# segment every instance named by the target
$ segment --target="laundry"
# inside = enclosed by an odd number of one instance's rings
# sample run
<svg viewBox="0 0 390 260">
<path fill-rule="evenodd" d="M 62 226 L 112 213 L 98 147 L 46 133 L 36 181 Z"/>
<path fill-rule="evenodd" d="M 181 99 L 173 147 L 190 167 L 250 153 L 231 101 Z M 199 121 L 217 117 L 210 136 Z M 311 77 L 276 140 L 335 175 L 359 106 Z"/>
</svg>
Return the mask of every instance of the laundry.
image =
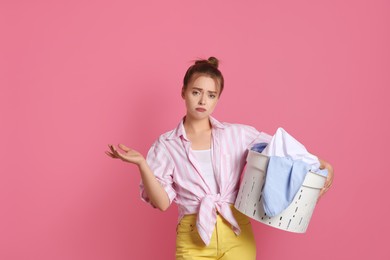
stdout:
<svg viewBox="0 0 390 260">
<path fill-rule="evenodd" d="M 262 154 L 269 156 L 289 157 L 293 160 L 301 160 L 306 163 L 310 165 L 310 171 L 317 172 L 320 166 L 320 163 L 317 157 L 309 153 L 304 146 L 282 128 L 278 128 L 276 132 L 272 138 L 270 142 L 263 151 Z M 322 174 L 327 174 L 326 172 Z"/>
<path fill-rule="evenodd" d="M 263 142 L 262 143 L 258 143 L 254 144 L 251 148 L 251 150 L 261 153 L 265 148 L 268 144 Z"/>
<path fill-rule="evenodd" d="M 268 165 L 265 183 L 263 191 L 263 204 L 265 213 L 269 216 L 275 216 L 279 214 L 290 205 L 303 182 L 310 167 L 309 165 L 301 160 L 292 160 L 291 158 L 285 157 L 271 156 Z"/>
<path fill-rule="evenodd" d="M 328 171 L 319 169 L 320 163 L 317 157 L 309 153 L 304 146 L 291 136 L 282 128 L 278 128 L 275 134 L 268 145 L 263 149 L 261 153 L 270 157 L 269 163 L 267 169 L 266 178 L 262 195 L 263 195 L 263 204 L 265 213 L 269 216 L 275 216 L 279 214 L 290 205 L 302 185 L 308 171 L 311 171 L 326 176 Z M 263 147 L 259 144 L 255 144 L 254 147 Z"/>
</svg>

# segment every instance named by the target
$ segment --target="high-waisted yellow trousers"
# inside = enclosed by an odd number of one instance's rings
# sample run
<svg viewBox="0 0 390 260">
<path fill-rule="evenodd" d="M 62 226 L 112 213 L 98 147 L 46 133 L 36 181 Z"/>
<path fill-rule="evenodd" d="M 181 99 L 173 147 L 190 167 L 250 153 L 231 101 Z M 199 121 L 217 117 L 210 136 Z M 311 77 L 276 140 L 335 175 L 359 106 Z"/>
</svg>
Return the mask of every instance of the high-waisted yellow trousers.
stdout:
<svg viewBox="0 0 390 260">
<path fill-rule="evenodd" d="M 205 246 L 197 231 L 196 224 L 196 214 L 186 215 L 182 218 L 177 227 L 176 248 L 176 260 L 209 260 L 213 259 L 226 260 L 256 260 L 256 246 L 251 225 L 249 218 L 232 207 L 232 210 L 237 221 L 241 229 L 241 234 L 237 236 L 232 229 L 230 224 L 219 214 L 217 216 L 217 220 L 213 234 L 209 245 Z"/>
</svg>

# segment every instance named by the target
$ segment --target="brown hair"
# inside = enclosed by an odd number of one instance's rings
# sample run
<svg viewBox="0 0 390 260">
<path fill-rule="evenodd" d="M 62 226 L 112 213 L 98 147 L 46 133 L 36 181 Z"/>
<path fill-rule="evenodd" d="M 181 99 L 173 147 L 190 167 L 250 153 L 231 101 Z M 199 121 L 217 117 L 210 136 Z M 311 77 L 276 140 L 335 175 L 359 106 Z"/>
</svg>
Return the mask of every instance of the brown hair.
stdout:
<svg viewBox="0 0 390 260">
<path fill-rule="evenodd" d="M 219 62 L 218 58 L 213 57 L 209 57 L 207 60 L 203 59 L 196 60 L 194 64 L 188 68 L 183 80 L 182 94 L 185 91 L 189 83 L 192 79 L 194 74 L 206 75 L 214 79 L 214 80 L 218 82 L 220 88 L 219 91 L 219 96 L 220 96 L 223 90 L 224 86 L 224 79 L 222 74 L 218 68 Z"/>
</svg>

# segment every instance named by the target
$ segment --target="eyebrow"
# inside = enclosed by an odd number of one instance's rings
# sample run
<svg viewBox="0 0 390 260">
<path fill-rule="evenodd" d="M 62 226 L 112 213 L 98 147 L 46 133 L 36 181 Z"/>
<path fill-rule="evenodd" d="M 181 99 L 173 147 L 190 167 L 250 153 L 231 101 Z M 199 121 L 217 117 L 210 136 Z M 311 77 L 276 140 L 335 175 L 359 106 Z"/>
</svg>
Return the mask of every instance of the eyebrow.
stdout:
<svg viewBox="0 0 390 260">
<path fill-rule="evenodd" d="M 203 91 L 203 89 L 201 88 L 194 87 L 191 89 L 200 90 L 198 91 Z M 217 91 L 207 91 L 208 93 L 217 94 Z"/>
</svg>

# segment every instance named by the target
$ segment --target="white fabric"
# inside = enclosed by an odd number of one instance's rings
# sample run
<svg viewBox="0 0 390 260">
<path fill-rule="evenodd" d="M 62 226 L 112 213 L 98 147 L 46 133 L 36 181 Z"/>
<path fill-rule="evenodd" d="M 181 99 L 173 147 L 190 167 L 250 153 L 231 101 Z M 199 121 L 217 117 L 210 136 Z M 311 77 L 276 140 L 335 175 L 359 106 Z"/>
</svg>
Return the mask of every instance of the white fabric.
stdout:
<svg viewBox="0 0 390 260">
<path fill-rule="evenodd" d="M 314 172 L 318 171 L 319 167 L 320 167 L 320 163 L 317 157 L 309 153 L 304 146 L 295 139 L 282 128 L 278 128 L 276 132 L 267 147 L 263 150 L 262 154 L 269 156 L 273 156 L 286 157 L 290 158 L 293 160 L 301 160 L 309 165 L 310 165 L 310 170 Z"/>
<path fill-rule="evenodd" d="M 192 150 L 198 162 L 201 172 L 200 172 L 205 181 L 209 187 L 213 195 L 218 193 L 218 188 L 215 176 L 213 169 L 211 157 L 211 149 L 207 149 L 209 150 Z"/>
</svg>

